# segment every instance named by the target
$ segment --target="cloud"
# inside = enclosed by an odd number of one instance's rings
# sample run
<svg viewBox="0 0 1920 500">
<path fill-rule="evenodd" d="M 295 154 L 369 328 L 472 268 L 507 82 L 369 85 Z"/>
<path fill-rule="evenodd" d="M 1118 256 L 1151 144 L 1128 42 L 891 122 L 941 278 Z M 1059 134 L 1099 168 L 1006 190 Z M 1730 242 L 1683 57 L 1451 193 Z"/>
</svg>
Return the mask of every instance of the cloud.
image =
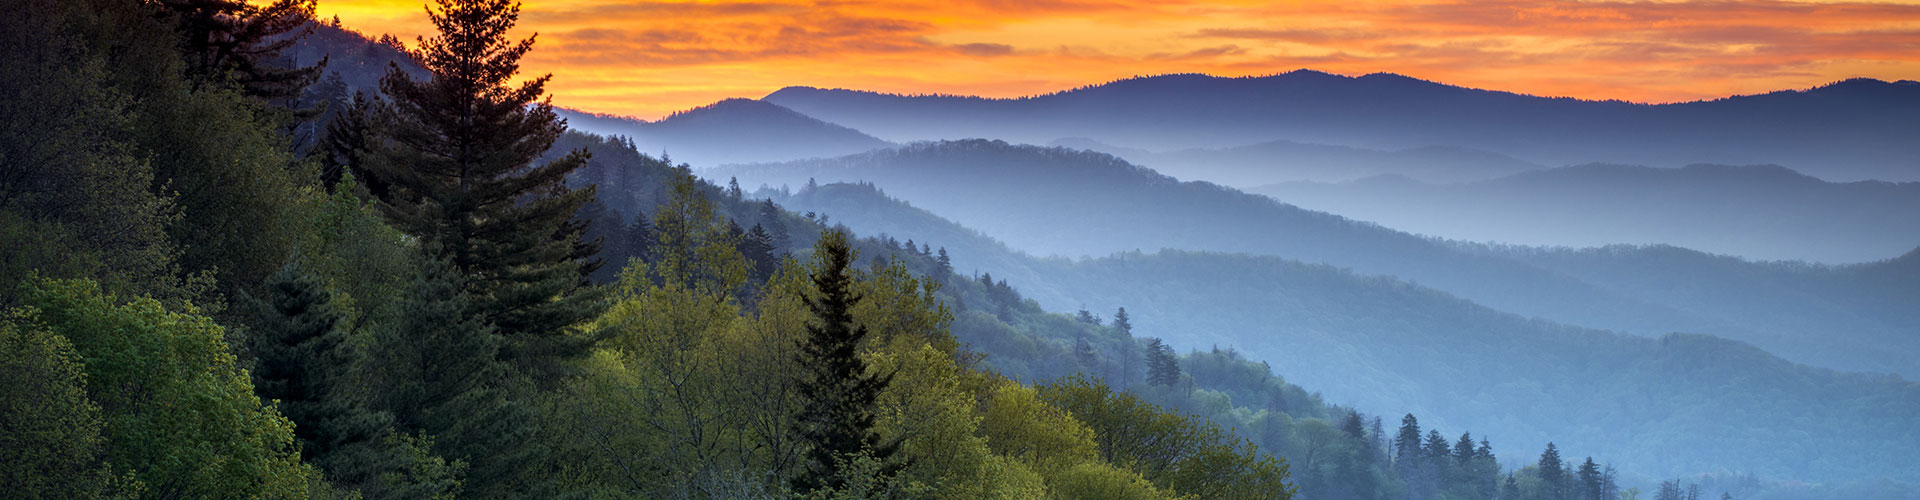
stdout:
<svg viewBox="0 0 1920 500">
<path fill-rule="evenodd" d="M 1011 45 L 992 43 L 967 43 L 950 46 L 961 54 L 978 57 L 1005 56 L 1013 53 L 1014 49 Z"/>
</svg>

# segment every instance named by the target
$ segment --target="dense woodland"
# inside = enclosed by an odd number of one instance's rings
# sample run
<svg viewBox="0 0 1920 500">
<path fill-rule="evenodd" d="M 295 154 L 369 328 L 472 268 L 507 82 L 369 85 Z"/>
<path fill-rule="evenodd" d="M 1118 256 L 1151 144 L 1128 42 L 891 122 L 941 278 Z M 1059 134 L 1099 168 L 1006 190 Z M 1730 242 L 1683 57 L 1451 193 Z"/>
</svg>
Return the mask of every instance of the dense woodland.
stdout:
<svg viewBox="0 0 1920 500">
<path fill-rule="evenodd" d="M 956 268 L 945 242 L 856 234 L 821 211 L 787 211 L 767 194 L 698 180 L 688 165 L 641 153 L 630 139 L 570 133 L 545 99 L 543 77 L 511 83 L 532 41 L 509 37 L 518 8 L 505 0 L 439 0 L 429 10 L 439 33 L 414 47 L 360 39 L 363 57 L 409 60 L 372 79 L 293 48 L 313 32 L 342 36 L 313 22 L 313 3 L 285 0 L 258 5 L 217 0 L 6 0 L 0 26 L 0 313 L 0 482 L 22 498 L 617 498 L 1502 499 L 1700 498 L 1698 481 L 1663 483 L 1657 494 L 1622 486 L 1613 467 L 1547 443 L 1514 443 L 1500 463 L 1490 442 L 1469 432 L 1327 403 L 1232 348 L 1178 348 L 1125 309 L 1052 313 L 992 272 Z"/>
</svg>

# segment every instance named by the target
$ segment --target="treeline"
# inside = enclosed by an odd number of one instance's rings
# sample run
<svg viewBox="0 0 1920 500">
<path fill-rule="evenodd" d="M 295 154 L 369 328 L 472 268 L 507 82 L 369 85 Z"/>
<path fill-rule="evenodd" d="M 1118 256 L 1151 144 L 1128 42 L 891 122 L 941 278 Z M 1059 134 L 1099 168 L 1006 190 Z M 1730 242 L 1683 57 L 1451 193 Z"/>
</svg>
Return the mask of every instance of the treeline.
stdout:
<svg viewBox="0 0 1920 500">
<path fill-rule="evenodd" d="M 0 301 L 0 484 L 27 498 L 1291 498 L 1287 465 L 1223 429 L 1080 378 L 1035 387 L 992 373 L 952 335 L 957 320 L 941 298 L 942 283 L 890 258 L 859 265 L 862 249 L 879 246 L 830 229 L 775 238 L 779 229 L 817 228 L 825 222 L 758 205 L 768 219 L 741 229 L 740 191 L 718 192 L 677 169 L 644 224 L 598 225 L 595 188 L 567 186 L 591 160 L 582 149 L 543 159 L 565 130 L 542 99 L 545 77 L 508 85 L 530 43 L 506 39 L 518 9 L 504 0 L 441 1 L 430 11 L 439 33 L 412 53 L 433 75 L 424 81 L 397 69 L 343 108 L 303 106 L 299 96 L 321 73 L 276 56 L 311 23 L 313 3 L 287 0 L 261 5 L 224 1 L 22 0 L 0 24 L 0 162 L 0 233 L 6 240 Z M 307 148 L 298 143 L 302 129 L 323 131 Z"/>
</svg>

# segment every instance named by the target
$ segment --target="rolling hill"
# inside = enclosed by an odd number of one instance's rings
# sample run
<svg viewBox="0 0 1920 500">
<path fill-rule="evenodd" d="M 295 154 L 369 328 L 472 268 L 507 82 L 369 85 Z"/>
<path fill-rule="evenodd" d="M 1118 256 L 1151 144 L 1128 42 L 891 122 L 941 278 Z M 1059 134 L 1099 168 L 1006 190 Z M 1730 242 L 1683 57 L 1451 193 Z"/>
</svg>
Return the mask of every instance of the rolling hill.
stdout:
<svg viewBox="0 0 1920 500">
<path fill-rule="evenodd" d="M 1665 244 L 1758 260 L 1799 260 L 1830 263 L 1868 262 L 1899 255 L 1920 246 L 1920 183 L 1828 182 L 1776 166 L 1694 165 L 1678 169 L 1595 164 L 1523 173 L 1485 181 L 1456 184 L 1436 184 L 1399 177 L 1379 177 L 1340 183 L 1293 182 L 1247 189 L 1304 208 L 1330 212 L 1410 232 L 1454 239 L 1540 246 L 1594 247 L 1615 244 Z"/>
<path fill-rule="evenodd" d="M 664 152 L 675 161 L 703 165 L 778 161 L 846 155 L 893 145 L 855 130 L 821 121 L 769 102 L 746 99 L 729 99 L 705 106 L 679 112 L 658 121 L 648 121 L 567 110 L 560 111 L 571 126 L 592 133 L 630 138 L 639 150 L 657 154 Z"/>
<path fill-rule="evenodd" d="M 1337 182 L 1383 175 L 1396 175 L 1433 183 L 1469 182 L 1490 179 L 1546 167 L 1497 153 L 1456 147 L 1436 146 L 1387 151 L 1278 140 L 1227 148 L 1211 149 L 1197 148 L 1160 152 L 1114 146 L 1083 138 L 1055 140 L 1052 145 L 1107 153 L 1184 180 L 1198 180 L 1238 187 L 1247 187 L 1294 181 Z"/>
</svg>

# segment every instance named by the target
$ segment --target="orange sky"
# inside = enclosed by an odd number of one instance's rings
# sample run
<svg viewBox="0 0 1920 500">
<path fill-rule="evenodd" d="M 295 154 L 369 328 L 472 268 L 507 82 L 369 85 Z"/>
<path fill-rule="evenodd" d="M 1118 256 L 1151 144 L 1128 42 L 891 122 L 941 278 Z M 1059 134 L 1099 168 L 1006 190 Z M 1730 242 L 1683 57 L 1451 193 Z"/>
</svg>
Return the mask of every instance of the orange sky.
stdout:
<svg viewBox="0 0 1920 500">
<path fill-rule="evenodd" d="M 1258 1 L 1118 0 L 775 0 L 733 1 L 525 0 L 517 36 L 540 33 L 522 71 L 556 74 L 549 88 L 557 105 L 651 119 L 728 97 L 760 97 L 787 85 L 838 87 L 901 93 L 950 93 L 1008 97 L 1054 91 L 1138 75 L 1197 72 L 1228 76 L 1263 75 L 1303 68 L 1346 74 L 1391 72 L 1458 85 L 1554 96 L 1668 102 L 1818 85 L 1846 78 L 1920 79 L 1920 0 L 1885 2 L 1411 0 Z M 320 12 L 370 36 L 391 32 L 410 43 L 429 28 L 420 0 L 320 0 Z"/>
</svg>

